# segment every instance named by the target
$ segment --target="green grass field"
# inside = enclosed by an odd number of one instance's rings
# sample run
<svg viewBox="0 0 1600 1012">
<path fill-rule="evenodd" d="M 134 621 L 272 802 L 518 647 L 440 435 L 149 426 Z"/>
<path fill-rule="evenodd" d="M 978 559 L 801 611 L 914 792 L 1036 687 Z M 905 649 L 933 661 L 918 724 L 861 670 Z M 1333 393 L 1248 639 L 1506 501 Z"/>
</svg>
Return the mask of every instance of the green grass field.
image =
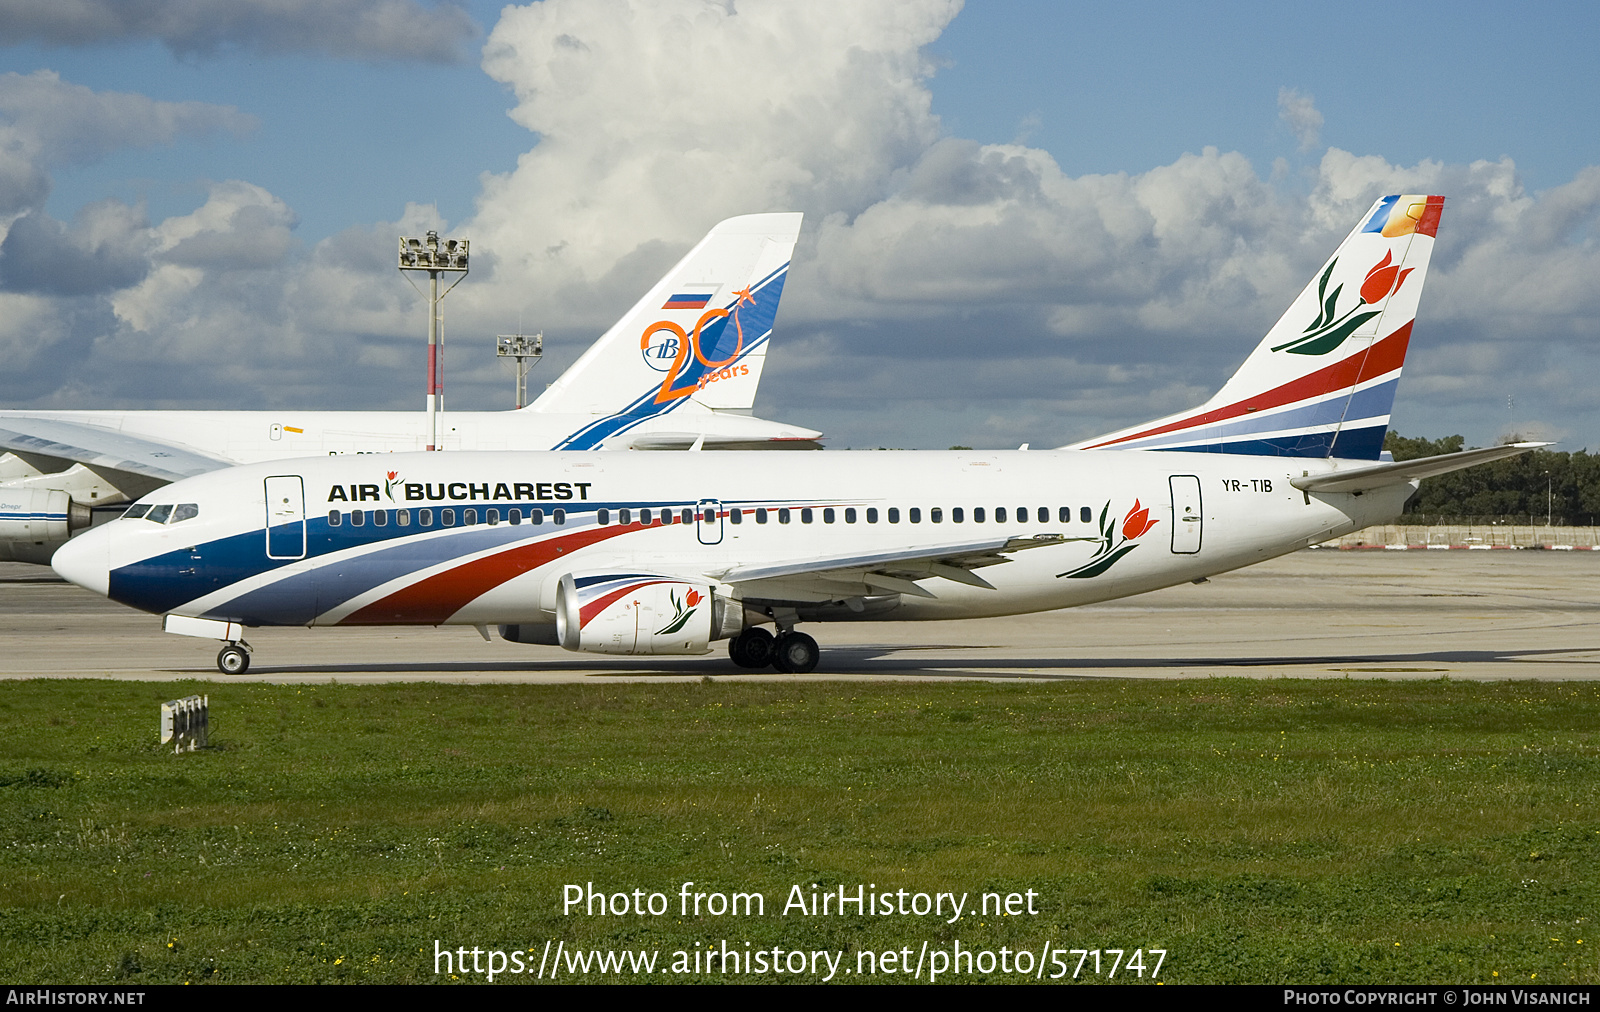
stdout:
<svg viewBox="0 0 1600 1012">
<path fill-rule="evenodd" d="M 0 976 L 14 982 L 435 982 L 434 947 L 516 951 L 536 965 L 547 941 L 589 949 L 695 951 L 696 944 L 846 952 L 910 949 L 1025 950 L 1166 949 L 1160 980 L 1172 982 L 1595 982 L 1600 976 L 1600 934 L 1590 937 L 1600 895 L 1600 684 L 1200 680 L 1059 682 L 1045 685 L 792 683 L 589 686 L 156 684 L 100 681 L 11 682 L 0 693 Z M 792 887 L 821 891 L 865 884 L 887 891 L 971 893 L 967 917 L 780 914 Z M 160 701 L 210 689 L 211 748 L 176 757 L 155 741 Z M 667 915 L 564 915 L 563 886 L 593 882 L 598 890 L 665 894 Z M 689 880 L 699 892 L 762 892 L 766 916 L 679 916 L 679 888 Z M 978 894 L 1032 891 L 1038 914 L 978 915 Z M 654 980 L 791 980 L 812 978 L 689 973 Z M 1035 979 L 976 968 L 952 981 Z"/>
</svg>

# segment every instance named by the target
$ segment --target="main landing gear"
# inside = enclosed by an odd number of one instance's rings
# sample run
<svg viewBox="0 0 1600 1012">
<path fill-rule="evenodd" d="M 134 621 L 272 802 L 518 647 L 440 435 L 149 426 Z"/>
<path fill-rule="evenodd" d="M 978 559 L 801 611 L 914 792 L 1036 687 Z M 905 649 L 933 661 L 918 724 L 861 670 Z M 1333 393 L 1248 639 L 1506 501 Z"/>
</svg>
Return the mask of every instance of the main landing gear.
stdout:
<svg viewBox="0 0 1600 1012">
<path fill-rule="evenodd" d="M 225 675 L 242 675 L 248 671 L 250 660 L 250 648 L 242 640 L 236 643 L 229 643 L 223 647 L 217 656 L 216 664 L 219 670 Z"/>
<path fill-rule="evenodd" d="M 781 672 L 800 674 L 814 670 L 821 654 L 816 641 L 808 635 L 791 629 L 774 637 L 772 633 L 761 627 L 749 627 L 729 641 L 729 654 L 734 663 L 746 669 L 759 669 L 770 665 Z"/>
</svg>

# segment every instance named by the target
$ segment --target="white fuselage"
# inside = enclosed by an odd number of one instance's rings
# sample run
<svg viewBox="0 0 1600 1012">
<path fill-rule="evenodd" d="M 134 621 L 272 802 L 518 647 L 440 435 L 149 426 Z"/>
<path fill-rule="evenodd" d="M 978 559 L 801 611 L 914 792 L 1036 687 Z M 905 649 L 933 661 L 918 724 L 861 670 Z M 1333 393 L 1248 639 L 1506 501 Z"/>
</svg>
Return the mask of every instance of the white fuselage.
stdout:
<svg viewBox="0 0 1600 1012">
<path fill-rule="evenodd" d="M 267 411 L 99 410 L 91 411 L 0 411 L 0 425 L 6 416 L 61 420 L 194 450 L 234 463 L 246 464 L 294 457 L 424 451 L 429 441 L 428 418 L 422 411 L 350 411 L 272 410 Z M 443 450 L 551 450 L 605 416 L 523 410 L 442 412 L 439 427 Z M 625 448 L 642 437 L 667 433 L 682 434 L 685 445 L 703 431 L 711 442 L 813 441 L 821 435 L 816 431 L 735 412 L 713 412 L 693 406 L 688 413 L 663 414 L 639 420 L 588 449 Z"/>
<path fill-rule="evenodd" d="M 1124 597 L 1250 565 L 1395 516 L 1414 486 L 1403 484 L 1362 495 L 1301 493 L 1289 479 L 1330 468 L 1324 460 L 1139 451 L 1014 451 L 688 454 L 456 453 L 302 459 L 231 469 L 178 482 L 148 495 L 142 503 L 192 507 L 190 519 L 163 523 L 124 518 L 86 533 L 57 555 L 56 566 L 69 579 L 151 612 L 254 624 L 506 624 L 551 622 L 560 578 L 575 571 L 667 574 L 722 585 L 756 614 L 786 607 L 803 620 L 834 618 L 934 619 L 1001 615 L 1053 609 Z M 971 558 L 978 544 L 1049 536 L 1066 539 L 1020 550 L 997 548 L 994 562 L 973 570 L 988 587 L 932 574 L 914 578 L 923 593 L 898 592 L 871 573 L 892 571 L 872 559 Z M 303 491 L 303 509 L 285 493 Z"/>
</svg>

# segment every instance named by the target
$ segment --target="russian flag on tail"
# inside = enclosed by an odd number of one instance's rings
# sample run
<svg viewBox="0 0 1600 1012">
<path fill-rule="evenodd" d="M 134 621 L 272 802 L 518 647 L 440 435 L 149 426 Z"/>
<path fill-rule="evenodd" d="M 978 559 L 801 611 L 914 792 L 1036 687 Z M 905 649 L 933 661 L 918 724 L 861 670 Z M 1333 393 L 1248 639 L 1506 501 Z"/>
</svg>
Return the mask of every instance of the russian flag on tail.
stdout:
<svg viewBox="0 0 1600 1012">
<path fill-rule="evenodd" d="M 674 294 L 668 298 L 661 308 L 665 310 L 688 309 L 694 310 L 703 309 L 708 305 L 715 293 L 715 288 L 698 292 L 686 292 Z"/>
</svg>

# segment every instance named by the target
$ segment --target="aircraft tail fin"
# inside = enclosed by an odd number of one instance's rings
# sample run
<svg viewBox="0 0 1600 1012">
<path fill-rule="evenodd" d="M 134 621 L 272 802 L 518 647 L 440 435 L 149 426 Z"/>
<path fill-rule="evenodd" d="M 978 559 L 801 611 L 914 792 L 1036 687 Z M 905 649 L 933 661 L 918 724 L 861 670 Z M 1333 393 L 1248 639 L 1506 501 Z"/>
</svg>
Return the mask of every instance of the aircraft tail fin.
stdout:
<svg viewBox="0 0 1600 1012">
<path fill-rule="evenodd" d="M 752 408 L 775 316 L 802 218 L 801 213 L 768 213 L 735 217 L 719 223 L 525 411 L 595 415 L 596 421 L 571 434 L 556 449 L 590 449 L 639 423 L 693 403 L 706 408 L 747 414 Z"/>
<path fill-rule="evenodd" d="M 1434 195 L 1391 195 L 1378 200 L 1220 392 L 1201 407 L 1072 445 L 1072 449 L 1137 449 L 1378 460 L 1445 199 Z"/>
</svg>

